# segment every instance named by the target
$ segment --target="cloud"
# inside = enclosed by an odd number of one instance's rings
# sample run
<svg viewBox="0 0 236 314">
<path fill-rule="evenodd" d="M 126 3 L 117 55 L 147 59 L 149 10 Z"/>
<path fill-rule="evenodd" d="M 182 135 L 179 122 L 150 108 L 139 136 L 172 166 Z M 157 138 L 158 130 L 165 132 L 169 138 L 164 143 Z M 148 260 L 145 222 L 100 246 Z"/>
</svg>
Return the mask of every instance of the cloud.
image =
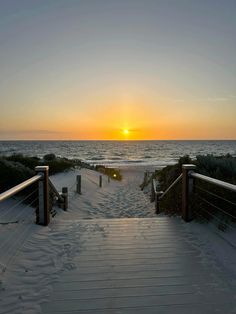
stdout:
<svg viewBox="0 0 236 314">
<path fill-rule="evenodd" d="M 62 132 L 54 130 L 39 130 L 35 129 L 31 130 L 27 129 L 23 130 L 17 130 L 13 129 L 9 130 L 5 129 L 0 129 L 0 140 L 19 140 L 30 139 L 34 140 L 47 139 L 60 139 L 65 137 L 66 136 L 66 132 Z"/>
<path fill-rule="evenodd" d="M 41 134 L 45 135 L 56 134 L 61 134 L 66 132 L 62 132 L 54 130 L 36 130 L 38 129 L 32 130 L 27 129 L 25 130 L 11 130 L 13 129 L 9 130 L 3 129 L 1 130 L 0 128 L 0 134 L 7 134 L 9 135 L 16 134 L 20 135 L 25 134 Z"/>
<path fill-rule="evenodd" d="M 231 101 L 236 98 L 236 96 L 232 95 L 228 95 L 230 96 L 222 97 L 214 97 L 198 98 L 178 99 L 174 99 L 174 102 L 177 103 L 183 103 L 192 101 L 197 102 L 207 102 L 211 103 L 220 102 L 224 102 Z"/>
</svg>

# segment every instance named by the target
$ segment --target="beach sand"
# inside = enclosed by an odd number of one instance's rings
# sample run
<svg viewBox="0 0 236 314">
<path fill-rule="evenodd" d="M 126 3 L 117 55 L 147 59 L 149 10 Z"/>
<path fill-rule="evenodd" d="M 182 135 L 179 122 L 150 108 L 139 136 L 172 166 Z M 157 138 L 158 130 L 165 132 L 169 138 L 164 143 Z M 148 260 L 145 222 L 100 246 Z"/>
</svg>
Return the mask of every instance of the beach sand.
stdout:
<svg viewBox="0 0 236 314">
<path fill-rule="evenodd" d="M 101 173 L 86 169 L 77 170 L 52 176 L 51 179 L 59 191 L 64 186 L 69 188 L 69 206 L 68 211 L 65 215 L 65 219 L 68 217 L 76 219 L 87 218 L 102 218 L 143 217 L 151 217 L 155 216 L 153 204 L 150 203 L 150 196 L 142 192 L 140 188 L 146 168 L 142 167 L 124 167 L 121 171 L 123 179 L 119 181 L 111 179 L 108 183 L 108 177 L 102 174 L 102 188 L 99 187 L 99 177 Z M 82 196 L 76 193 L 76 177 L 79 173 L 81 177 Z"/>
</svg>

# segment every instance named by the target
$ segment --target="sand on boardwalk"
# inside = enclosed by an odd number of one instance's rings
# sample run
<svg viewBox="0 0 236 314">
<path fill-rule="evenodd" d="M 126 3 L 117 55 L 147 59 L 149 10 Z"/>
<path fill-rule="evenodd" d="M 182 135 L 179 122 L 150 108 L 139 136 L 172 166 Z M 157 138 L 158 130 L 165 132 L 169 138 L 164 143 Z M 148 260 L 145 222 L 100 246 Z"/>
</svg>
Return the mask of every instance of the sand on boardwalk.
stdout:
<svg viewBox="0 0 236 314">
<path fill-rule="evenodd" d="M 86 169 L 71 171 L 53 176 L 51 180 L 60 191 L 63 186 L 69 187 L 69 208 L 67 212 L 57 209 L 58 213 L 47 228 L 33 224 L 33 215 L 34 209 L 22 205 L 12 209 L 8 216 L 7 209 L 0 208 L 3 220 L 11 219 L 18 215 L 18 224 L 0 225 L 1 254 L 0 259 L 0 313 L 25 314 L 41 313 L 40 304 L 48 299 L 52 289 L 52 284 L 57 281 L 62 272 L 75 268 L 74 257 L 83 250 L 82 235 L 83 231 L 77 219 L 105 218 L 118 217 L 151 217 L 155 216 L 153 204 L 149 202 L 149 197 L 141 191 L 139 186 L 142 181 L 144 172 L 147 168 L 127 167 L 122 170 L 123 178 L 121 182 L 112 180 L 109 184 L 106 176 L 103 177 L 103 187 L 99 189 L 99 173 Z M 207 257 L 211 256 L 233 281 L 236 277 L 236 249 L 211 231 L 207 225 L 199 225 L 193 222 L 189 224 L 182 224 L 188 233 L 199 240 L 200 248 L 203 255 Z M 75 193 L 75 182 L 77 173 L 82 175 L 82 196 Z M 10 200 L 5 207 L 13 207 L 15 200 Z M 21 209 L 25 209 L 20 215 Z M 66 219 L 67 223 L 63 224 Z"/>
</svg>

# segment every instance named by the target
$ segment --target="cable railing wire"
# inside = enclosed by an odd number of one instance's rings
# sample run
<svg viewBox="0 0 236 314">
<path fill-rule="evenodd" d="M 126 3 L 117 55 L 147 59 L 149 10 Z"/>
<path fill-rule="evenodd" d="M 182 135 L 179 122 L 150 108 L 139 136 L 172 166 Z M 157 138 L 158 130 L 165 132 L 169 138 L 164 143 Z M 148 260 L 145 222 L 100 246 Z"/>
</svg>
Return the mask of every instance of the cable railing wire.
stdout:
<svg viewBox="0 0 236 314">
<path fill-rule="evenodd" d="M 98 183 L 94 181 L 87 177 L 87 180 L 93 183 L 94 183 L 97 187 Z"/>
<path fill-rule="evenodd" d="M 214 193 L 212 192 L 210 192 L 210 191 L 198 186 L 195 186 L 195 189 L 198 190 L 199 190 L 208 194 L 224 201 L 231 205 L 236 206 L 236 203 L 233 202 Z"/>
<path fill-rule="evenodd" d="M 73 192 L 72 189 L 76 186 L 77 182 L 75 182 L 74 184 L 73 182 L 73 186 L 72 184 L 68 189 L 68 190 Z"/>
<path fill-rule="evenodd" d="M 35 203 L 36 203 L 36 202 L 38 198 L 36 196 L 36 198 L 20 210 L 19 213 L 15 216 L 14 217 L 15 220 L 14 221 L 15 223 L 19 222 L 18 218 L 22 216 L 23 216 L 23 214 L 26 210 L 26 209 L 30 207 Z M 10 221 L 6 222 L 0 222 L 0 224 L 8 224 L 13 223 L 13 221 Z"/>
<path fill-rule="evenodd" d="M 37 196 L 36 198 L 35 198 L 28 204 L 27 204 L 21 209 L 20 210 L 17 216 L 13 216 L 16 218 L 17 218 L 23 214 L 26 210 L 26 209 L 30 207 L 35 203 L 37 202 L 38 198 Z"/>
<path fill-rule="evenodd" d="M 201 208 L 201 210 L 202 210 L 216 220 L 221 224 L 222 224 L 230 228 L 235 231 L 236 229 L 236 228 L 235 228 L 231 225 L 224 221 L 223 221 L 220 219 L 215 215 L 211 213 L 207 210 L 205 208 Z M 202 215 L 200 216 L 209 222 L 211 222 L 210 220 L 205 217 L 203 217 Z M 196 212 L 195 210 L 194 212 Z"/>
<path fill-rule="evenodd" d="M 199 199 L 211 206 L 220 211 L 221 212 L 222 212 L 227 215 L 234 219 L 236 219 L 236 216 L 233 215 L 229 213 L 223 209 L 218 206 L 207 200 L 203 197 L 199 195 L 198 194 Z"/>
<path fill-rule="evenodd" d="M 225 221 L 223 221 L 217 217 L 217 216 L 206 209 L 202 207 L 201 206 L 200 210 L 203 211 L 209 215 L 213 218 L 217 220 L 220 224 L 223 224 L 228 227 L 232 229 L 232 230 L 236 230 L 233 226 L 229 224 Z M 200 200 L 217 209 L 223 211 L 221 212 L 225 212 L 225 211 L 203 198 L 198 195 L 196 195 Z M 196 210 L 194 210 L 194 213 L 199 212 Z M 207 218 L 205 219 L 209 221 Z M 229 215 L 228 212 L 227 215 Z"/>
<path fill-rule="evenodd" d="M 211 224 L 211 225 L 215 226 L 215 224 L 210 220 L 209 220 L 198 212 L 199 211 L 194 211 L 194 214 L 199 217 L 199 218 L 204 220 Z M 236 243 L 233 243 L 230 241 L 231 240 L 224 237 L 222 237 L 222 235 L 218 233 L 217 233 L 219 236 L 231 246 L 235 249 L 236 249 Z M 231 227 L 233 226 L 228 225 Z"/>
<path fill-rule="evenodd" d="M 35 192 L 39 190 L 37 188 L 28 195 L 24 198 L 22 199 L 12 206 L 5 211 L 4 212 L 1 216 L 0 214 L 0 219 L 1 219 L 8 214 L 14 209 L 18 206 L 25 202 L 28 199 L 35 193 L 37 193 Z"/>
<path fill-rule="evenodd" d="M 10 233 L 10 235 L 5 239 L 4 243 L 3 241 L 0 247 L 1 252 L 2 250 L 2 249 L 8 242 L 11 243 L 11 241 L 18 232 L 19 229 L 17 228 L 16 227 L 12 233 Z M 25 211 L 29 205 L 28 205 L 24 207 L 23 211 Z"/>
<path fill-rule="evenodd" d="M 19 253 L 21 247 L 23 246 L 26 239 L 31 229 L 32 231 L 34 227 L 34 225 L 30 224 L 24 228 L 22 232 L 19 236 L 14 243 L 16 245 L 10 246 L 9 245 L 2 255 L 3 259 L 5 258 L 4 266 L 8 268 L 8 267 L 16 258 Z M 16 229 L 16 232 L 13 234 L 15 235 L 19 229 Z M 7 242 L 5 242 L 2 247 L 4 247 L 4 244 L 5 246 Z M 10 236 L 9 238 L 11 238 Z"/>
</svg>

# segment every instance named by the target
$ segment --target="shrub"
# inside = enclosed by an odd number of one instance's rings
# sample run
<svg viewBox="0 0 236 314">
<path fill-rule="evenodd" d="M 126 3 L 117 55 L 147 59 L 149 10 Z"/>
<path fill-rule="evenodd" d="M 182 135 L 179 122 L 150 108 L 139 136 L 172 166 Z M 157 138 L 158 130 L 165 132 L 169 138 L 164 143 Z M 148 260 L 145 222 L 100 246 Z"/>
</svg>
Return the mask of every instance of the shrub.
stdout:
<svg viewBox="0 0 236 314">
<path fill-rule="evenodd" d="M 13 154 L 13 155 L 5 157 L 2 157 L 8 161 L 17 162 L 25 166 L 26 167 L 31 169 L 34 170 L 34 169 L 40 162 L 40 158 L 37 157 L 33 157 L 25 156 L 21 154 Z"/>
<path fill-rule="evenodd" d="M 19 164 L 23 165 L 27 168 L 34 170 L 36 166 L 41 165 L 48 165 L 49 167 L 49 174 L 53 174 L 67 170 L 76 166 L 76 165 L 80 165 L 80 161 L 76 160 L 68 160 L 70 159 L 56 157 L 55 154 L 48 154 L 43 157 L 43 159 L 41 159 L 37 157 L 33 157 L 25 156 L 21 154 L 14 154 L 10 156 L 4 156 L 3 155 L 2 160 L 6 160 L 10 162 L 15 162 Z"/>
<path fill-rule="evenodd" d="M 96 170 L 112 178 L 112 179 L 119 180 L 119 181 L 122 180 L 122 176 L 119 169 L 112 168 L 108 168 L 102 165 L 98 165 L 95 167 L 95 171 Z"/>
<path fill-rule="evenodd" d="M 3 158 L 0 158 L 0 191 L 2 192 L 24 181 L 28 179 L 34 175 L 34 171 L 29 168 L 18 162 L 12 161 L 7 160 Z"/>
<path fill-rule="evenodd" d="M 51 153 L 52 154 L 47 154 L 43 157 L 44 161 L 53 161 L 57 159 L 55 158 L 57 158 L 55 154 Z"/>
<path fill-rule="evenodd" d="M 45 162 L 45 164 L 49 166 L 49 171 L 50 175 L 52 174 L 56 174 L 56 173 L 65 171 L 70 169 L 74 167 L 75 167 L 76 164 L 72 161 L 74 160 L 70 160 L 63 158 L 57 158 L 57 159 Z"/>
</svg>

